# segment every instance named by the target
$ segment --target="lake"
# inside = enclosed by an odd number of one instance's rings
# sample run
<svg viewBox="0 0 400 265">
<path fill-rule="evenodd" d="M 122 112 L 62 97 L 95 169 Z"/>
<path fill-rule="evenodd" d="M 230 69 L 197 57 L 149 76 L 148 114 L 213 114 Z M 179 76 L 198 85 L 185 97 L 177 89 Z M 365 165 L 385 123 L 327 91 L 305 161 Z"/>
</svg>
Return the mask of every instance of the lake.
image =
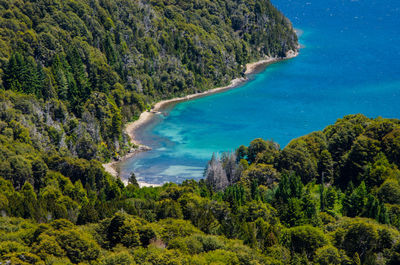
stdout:
<svg viewBox="0 0 400 265">
<path fill-rule="evenodd" d="M 298 1 L 274 0 L 271 2 L 286 15 L 300 32 L 300 42 L 303 47 L 298 57 L 270 65 L 263 71 L 250 77 L 250 81 L 239 87 L 225 92 L 176 104 L 167 108 L 164 115 L 159 115 L 140 131 L 138 137 L 145 144 L 151 146 L 153 150 L 142 153 L 120 164 L 122 177 L 128 177 L 133 171 L 139 181 L 154 184 L 161 184 L 167 182 L 181 182 L 186 179 L 200 179 L 203 175 L 204 167 L 214 152 L 232 151 L 242 144 L 247 145 L 255 138 L 271 139 L 279 143 L 282 148 L 292 139 L 322 129 L 347 114 L 361 113 L 369 117 L 400 118 L 400 35 L 400 2 L 396 0 L 331 1 L 319 0 Z"/>
</svg>

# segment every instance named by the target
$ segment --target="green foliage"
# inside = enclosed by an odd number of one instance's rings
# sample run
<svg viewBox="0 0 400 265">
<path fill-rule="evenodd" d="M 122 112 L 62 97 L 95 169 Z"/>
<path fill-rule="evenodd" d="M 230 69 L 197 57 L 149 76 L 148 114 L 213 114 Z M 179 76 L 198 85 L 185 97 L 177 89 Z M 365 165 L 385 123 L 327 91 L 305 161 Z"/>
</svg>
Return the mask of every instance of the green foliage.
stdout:
<svg viewBox="0 0 400 265">
<path fill-rule="evenodd" d="M 2 216 L 0 220 L 0 262 L 44 264 L 71 264 L 78 263 L 101 264 L 350 264 L 397 264 L 400 220 L 398 166 L 393 158 L 391 141 L 383 141 L 399 127 L 398 120 L 368 119 L 360 115 L 347 116 L 328 128 L 293 141 L 281 151 L 276 144 L 258 139 L 252 142 L 249 148 L 241 147 L 236 152 L 214 157 L 213 172 L 219 188 L 212 187 L 213 181 L 186 181 L 180 185 L 170 183 L 154 188 L 139 188 L 133 173 L 129 185 L 124 186 L 121 181 L 107 174 L 99 161 L 87 159 L 95 156 L 96 143 L 92 145 L 89 137 L 85 140 L 77 139 L 76 143 L 84 149 L 86 158 L 77 158 L 67 150 L 59 147 L 46 152 L 43 146 L 35 144 L 38 140 L 29 124 L 34 121 L 34 115 L 24 123 L 22 114 L 43 104 L 30 96 L 22 96 L 10 91 L 2 91 L 6 104 L 12 104 L 12 109 L 0 110 L 5 118 L 0 124 L 0 212 Z M 100 125 L 99 130 L 118 141 L 117 124 L 123 120 L 119 120 L 117 106 L 122 106 L 117 92 L 111 100 L 103 92 L 89 94 L 82 117 L 109 120 L 107 125 Z M 52 110 L 45 115 L 55 126 L 43 126 L 42 134 L 56 142 L 62 142 L 64 132 L 79 127 L 76 118 L 68 119 L 69 114 L 62 101 L 53 101 L 45 107 Z M 78 68 L 82 65 L 71 50 L 71 64 Z M 111 59 L 115 57 L 111 45 L 107 52 Z M 100 107 L 93 102 L 101 102 Z"/>
<path fill-rule="evenodd" d="M 97 259 L 99 255 L 99 248 L 95 242 L 86 236 L 83 236 L 79 231 L 73 230 L 67 231 L 62 231 L 56 236 L 56 240 L 61 247 L 65 250 L 67 257 L 72 261 L 70 262 L 76 263 L 84 261 L 88 261 Z"/>
<path fill-rule="evenodd" d="M 394 179 L 388 179 L 382 184 L 378 190 L 377 196 L 378 194 L 378 196 L 383 202 L 393 204 L 400 204 L 400 186 L 398 181 Z"/>
<path fill-rule="evenodd" d="M 280 177 L 280 176 L 276 169 L 271 165 L 264 164 L 258 163 L 260 164 L 253 164 L 248 168 L 244 171 L 242 173 L 242 180 L 245 181 L 250 182 L 255 181 L 258 185 L 262 185 L 270 187 L 273 187 L 278 181 Z"/>
<path fill-rule="evenodd" d="M 362 264 L 373 262 L 376 257 L 376 253 L 388 251 L 391 252 L 393 248 L 399 233 L 398 231 L 383 225 L 379 225 L 367 219 L 352 219 L 346 218 L 337 223 L 335 229 L 333 236 L 335 239 L 335 246 L 346 251 L 346 254 L 356 260 L 359 259 Z"/>
<path fill-rule="evenodd" d="M 112 1 L 72 1 L 23 0 L 2 2 L 0 10 L 0 29 L 2 38 L 0 42 L 0 65 L 2 82 L 1 87 L 6 90 L 16 92 L 17 98 L 25 94 L 32 95 L 32 105 L 23 110 L 23 116 L 36 119 L 29 126 L 29 131 L 33 133 L 35 144 L 45 148 L 51 145 L 55 149 L 66 148 L 74 155 L 89 159 L 95 158 L 106 161 L 128 151 L 130 146 L 122 130 L 123 123 L 136 118 L 149 106 L 157 100 L 194 93 L 227 84 L 233 79 L 242 76 L 245 63 L 268 56 L 285 57 L 288 51 L 298 49 L 297 37 L 289 21 L 267 1 L 256 2 L 228 1 L 215 1 L 211 4 L 204 0 L 194 3 L 173 3 L 156 0 L 143 3 L 122 0 Z M 66 125 L 77 118 L 81 126 L 71 128 Z M 61 114 L 59 108 L 52 110 L 52 103 L 63 106 Z M 19 108 L 8 103 L 7 109 L 14 110 Z M 49 138 L 43 137 L 43 129 L 48 132 Z M 86 152 L 80 152 L 83 147 Z"/>
<path fill-rule="evenodd" d="M 171 264 L 250 263 L 269 264 L 264 256 L 236 241 L 229 241 L 223 237 L 204 235 L 203 232 L 232 236 L 242 230 L 246 211 L 251 216 L 248 222 L 259 230 L 256 246 L 263 249 L 274 244 L 277 233 L 265 220 L 278 222 L 275 212 L 270 205 L 255 206 L 248 197 L 261 199 L 262 190 L 252 181 L 253 189 L 250 193 L 241 185 L 224 195 L 215 193 L 203 183 L 187 182 L 180 186 L 168 185 L 158 188 L 139 188 L 134 176 L 127 187 L 104 171 L 101 163 L 126 154 L 132 146 L 123 130 L 123 124 L 136 118 L 158 100 L 195 93 L 227 84 L 234 78 L 243 76 L 245 63 L 268 56 L 285 57 L 288 51 L 298 49 L 297 37 L 289 21 L 267 1 L 219 1 L 173 2 L 155 0 L 142 2 L 119 0 L 81 1 L 15 0 L 0 2 L 0 78 L 0 215 L 0 257 L 0 263 L 23 264 L 135 264 Z M 269 141 L 264 150 L 270 150 L 273 156 L 265 154 L 258 160 L 266 165 L 254 166 L 247 171 L 249 178 L 257 178 L 259 183 L 273 187 L 280 176 L 272 165 L 279 148 Z M 237 182 L 249 164 L 245 161 L 236 169 L 236 155 L 221 157 L 221 167 L 225 173 L 227 181 Z M 167 244 L 178 238 L 188 238 L 200 247 L 193 257 L 183 250 L 166 248 Z M 229 197 L 229 203 L 216 198 Z M 233 211 L 243 214 L 238 219 Z M 248 158 L 245 151 L 241 158 Z M 225 189 L 228 182 L 220 186 Z M 261 240 L 265 235 L 269 240 Z"/>
<path fill-rule="evenodd" d="M 262 159 L 264 164 L 265 163 L 272 164 L 274 161 L 274 153 L 276 153 L 279 148 L 279 146 L 275 143 L 271 141 L 265 141 L 262 139 L 258 138 L 258 139 L 253 140 L 250 144 L 247 150 L 247 154 L 249 162 L 252 163 L 258 160 Z M 265 157 L 257 156 L 262 153 L 265 153 L 269 155 L 269 157 Z M 239 151 L 239 155 L 240 154 L 244 152 Z"/>
<path fill-rule="evenodd" d="M 364 210 L 364 208 L 367 203 L 367 193 L 366 186 L 364 182 L 363 182 L 347 196 L 346 197 L 343 202 L 343 211 L 347 216 L 354 217 L 362 214 Z"/>
<path fill-rule="evenodd" d="M 326 183 L 331 183 L 333 180 L 333 160 L 331 155 L 328 150 L 324 150 L 321 152 L 321 156 L 317 164 L 318 166 L 318 173 L 321 177 L 321 182 Z"/>
<path fill-rule="evenodd" d="M 134 259 L 132 255 L 126 250 L 125 251 L 121 251 L 116 253 L 110 253 L 109 255 L 105 255 L 102 260 L 101 264 L 104 265 L 112 265 L 116 264 L 125 265 L 134 265 L 136 264 Z"/>
<path fill-rule="evenodd" d="M 329 245 L 323 247 L 316 250 L 316 254 L 315 261 L 317 264 L 324 265 L 333 265 L 346 264 L 350 264 L 351 260 L 343 253 L 333 246 Z"/>
<path fill-rule="evenodd" d="M 45 84 L 44 82 L 45 74 L 41 65 L 36 63 L 33 57 L 29 57 L 25 58 L 24 56 L 17 52 L 18 53 L 12 54 L 4 70 L 4 77 L 3 77 L 5 89 L 9 89 L 14 91 L 21 92 L 28 94 L 33 94 L 39 97 L 43 97 L 43 92 L 45 92 Z"/>
<path fill-rule="evenodd" d="M 309 258 L 314 256 L 316 250 L 328 244 L 328 240 L 324 234 L 320 229 L 310 226 L 296 226 L 298 227 L 291 228 L 283 231 L 280 239 L 283 245 L 290 249 L 292 251 L 300 254 L 304 252 L 307 256 Z"/>
<path fill-rule="evenodd" d="M 300 198 L 302 194 L 303 190 L 303 184 L 300 179 L 300 178 L 295 175 L 283 175 L 283 176 L 281 180 L 275 193 L 275 198 L 279 201 L 287 202 L 288 199 L 293 198 Z"/>
</svg>

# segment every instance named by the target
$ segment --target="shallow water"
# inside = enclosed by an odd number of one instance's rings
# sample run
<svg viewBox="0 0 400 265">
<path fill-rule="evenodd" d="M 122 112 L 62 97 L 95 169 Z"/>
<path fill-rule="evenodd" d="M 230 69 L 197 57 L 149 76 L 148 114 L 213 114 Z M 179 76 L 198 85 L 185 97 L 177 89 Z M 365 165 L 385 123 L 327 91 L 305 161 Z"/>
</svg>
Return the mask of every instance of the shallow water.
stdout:
<svg viewBox="0 0 400 265">
<path fill-rule="evenodd" d="M 398 0 L 367 0 L 352 1 L 298 0 L 294 1 L 280 0 L 271 1 L 291 20 L 295 28 L 301 29 L 300 43 L 304 46 L 298 57 L 271 65 L 267 69 L 252 77 L 251 81 L 233 90 L 177 104 L 165 110 L 167 116 L 158 116 L 147 126 L 141 130 L 139 137 L 144 143 L 151 146 L 154 150 L 137 155 L 121 164 L 121 175 L 127 177 L 134 171 L 138 180 L 149 183 L 160 184 L 168 181 L 179 182 L 189 178 L 201 179 L 206 164 L 213 152 L 231 151 L 242 144 L 248 145 L 251 140 L 260 137 L 276 141 L 283 147 L 292 139 L 316 130 L 320 130 L 347 114 L 361 113 L 371 117 L 400 118 L 399 108 L 400 92 L 400 19 L 400 4 Z"/>
</svg>

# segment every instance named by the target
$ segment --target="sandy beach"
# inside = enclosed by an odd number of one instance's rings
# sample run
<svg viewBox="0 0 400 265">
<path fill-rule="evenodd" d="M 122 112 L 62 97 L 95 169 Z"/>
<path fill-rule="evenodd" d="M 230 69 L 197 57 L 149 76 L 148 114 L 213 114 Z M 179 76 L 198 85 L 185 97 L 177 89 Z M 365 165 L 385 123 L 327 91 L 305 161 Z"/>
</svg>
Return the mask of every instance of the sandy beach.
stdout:
<svg viewBox="0 0 400 265">
<path fill-rule="evenodd" d="M 131 142 L 137 145 L 141 146 L 142 144 L 136 137 L 135 133 L 138 129 L 149 121 L 155 115 L 161 114 L 161 110 L 166 106 L 170 104 L 185 101 L 215 93 L 220 92 L 239 86 L 243 82 L 247 81 L 247 78 L 237 78 L 233 80 L 228 86 L 211 89 L 203 92 L 189 95 L 182 97 L 165 100 L 160 101 L 155 104 L 151 110 L 141 113 L 138 120 L 128 123 L 125 127 L 125 132 L 130 138 Z"/>
<path fill-rule="evenodd" d="M 255 73 L 260 67 L 264 67 L 265 65 L 280 61 L 290 59 L 296 57 L 298 54 L 299 53 L 291 50 L 287 53 L 287 54 L 285 58 L 281 58 L 273 57 L 268 58 L 252 63 L 250 63 L 246 64 L 246 69 L 245 74 L 248 75 Z"/>
<path fill-rule="evenodd" d="M 166 106 L 170 104 L 205 96 L 234 88 L 247 81 L 247 77 L 233 79 L 228 86 L 215 88 L 199 93 L 189 95 L 182 97 L 174 98 L 157 102 L 150 111 L 143 112 L 136 121 L 130 122 L 126 124 L 124 131 L 129 137 L 131 142 L 138 147 L 132 149 L 128 154 L 118 160 L 103 165 L 106 171 L 117 178 L 119 175 L 117 164 L 131 157 L 140 152 L 151 150 L 151 148 L 141 143 L 136 136 L 138 129 L 150 121 L 154 115 L 161 114 L 162 109 Z M 245 75 L 249 75 L 257 72 L 260 68 L 272 63 L 293 58 L 298 55 L 298 51 L 294 51 L 290 50 L 284 58 L 270 57 L 251 63 L 246 64 L 246 68 Z M 160 186 L 158 185 L 138 181 L 140 187 L 151 186 Z M 126 184 L 127 180 L 122 180 Z"/>
<path fill-rule="evenodd" d="M 138 129 L 149 121 L 154 115 L 161 114 L 161 110 L 166 106 L 170 104 L 188 100 L 224 91 L 230 89 L 234 88 L 247 81 L 248 78 L 241 77 L 243 78 L 237 78 L 231 81 L 231 82 L 228 86 L 215 88 L 199 93 L 189 95 L 182 97 L 174 98 L 157 102 L 150 111 L 142 112 L 138 120 L 128 123 L 125 127 L 125 132 L 130 138 L 131 142 L 137 145 L 142 145 L 138 139 L 137 139 L 135 134 Z M 270 57 L 260 60 L 256 62 L 246 64 L 246 68 L 245 75 L 249 75 L 254 73 L 262 67 L 269 64 L 280 61 L 290 59 L 296 57 L 299 53 L 295 51 L 290 50 L 284 58 Z"/>
</svg>

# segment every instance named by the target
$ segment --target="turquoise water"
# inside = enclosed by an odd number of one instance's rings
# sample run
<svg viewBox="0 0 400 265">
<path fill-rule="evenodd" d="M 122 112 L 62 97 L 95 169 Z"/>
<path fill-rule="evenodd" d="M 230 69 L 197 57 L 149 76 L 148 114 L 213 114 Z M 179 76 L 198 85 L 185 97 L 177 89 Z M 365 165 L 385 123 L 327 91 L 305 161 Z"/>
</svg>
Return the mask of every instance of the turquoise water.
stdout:
<svg viewBox="0 0 400 265">
<path fill-rule="evenodd" d="M 126 177 L 133 171 L 139 180 L 149 183 L 160 184 L 168 181 L 179 182 L 189 178 L 201 179 L 206 164 L 213 152 L 231 151 L 242 144 L 247 145 L 255 138 L 273 139 L 283 147 L 292 139 L 323 128 L 346 114 L 362 113 L 370 117 L 400 118 L 400 47 L 400 2 L 396 0 L 343 1 L 307 0 L 290 1 L 284 0 L 272 0 L 274 4 L 291 20 L 295 28 L 301 29 L 300 43 L 304 46 L 298 57 L 271 65 L 260 73 L 251 77 L 251 81 L 240 87 L 221 93 L 177 104 L 165 110 L 166 116 L 158 116 L 140 132 L 139 139 L 152 147 L 152 151 L 143 153 L 121 164 L 121 174 Z"/>
</svg>

